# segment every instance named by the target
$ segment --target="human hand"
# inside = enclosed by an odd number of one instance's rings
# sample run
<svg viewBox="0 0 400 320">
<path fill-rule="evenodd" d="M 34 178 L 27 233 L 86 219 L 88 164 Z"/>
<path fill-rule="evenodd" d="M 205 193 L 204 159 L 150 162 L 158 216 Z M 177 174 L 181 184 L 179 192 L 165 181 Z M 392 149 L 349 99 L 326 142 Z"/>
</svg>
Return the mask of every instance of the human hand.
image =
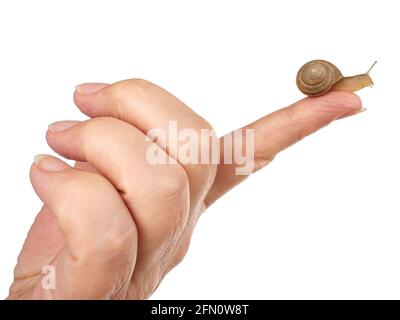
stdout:
<svg viewBox="0 0 400 320">
<path fill-rule="evenodd" d="M 48 144 L 61 156 L 78 161 L 75 168 L 52 156 L 37 156 L 30 173 L 33 186 L 44 205 L 31 228 L 19 257 L 9 295 L 9 299 L 142 299 L 150 296 L 168 272 L 182 260 L 187 251 L 194 227 L 202 212 L 212 203 L 248 176 L 235 174 L 239 164 L 224 164 L 225 153 L 221 147 L 221 164 L 189 164 L 179 160 L 179 149 L 184 143 L 175 146 L 169 141 L 151 141 L 145 137 L 149 130 L 158 128 L 168 133 L 170 120 L 176 121 L 178 130 L 189 127 L 199 134 L 201 129 L 212 129 L 210 124 L 169 93 L 155 85 L 143 80 L 134 79 L 118 82 L 111 85 L 88 84 L 79 87 L 73 98 L 80 110 L 93 119 L 81 122 L 61 122 L 50 125 L 47 134 Z M 344 92 L 333 92 L 317 98 L 306 98 L 286 108 L 277 111 L 245 127 L 254 130 L 254 172 L 265 166 L 282 150 L 333 121 L 360 112 L 362 103 L 355 94 Z M 160 154 L 171 160 L 166 164 L 150 164 L 146 156 L 147 149 L 155 146 Z M 43 266 L 52 265 L 55 271 L 55 288 L 50 290 L 42 285 L 46 275 L 42 273 Z M 171 161 L 177 154 L 178 162 Z M 208 150 L 200 149 L 200 155 Z"/>
</svg>

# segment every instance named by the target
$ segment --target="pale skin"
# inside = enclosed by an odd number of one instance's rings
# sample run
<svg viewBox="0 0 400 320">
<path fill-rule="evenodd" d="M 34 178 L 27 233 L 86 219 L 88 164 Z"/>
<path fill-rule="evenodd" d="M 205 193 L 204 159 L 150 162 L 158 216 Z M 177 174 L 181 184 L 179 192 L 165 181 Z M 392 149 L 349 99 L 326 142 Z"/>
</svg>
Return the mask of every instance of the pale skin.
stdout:
<svg viewBox="0 0 400 320">
<path fill-rule="evenodd" d="M 235 165 L 213 164 L 196 165 L 177 162 L 165 165 L 150 165 L 145 157 L 145 151 L 152 142 L 146 139 L 146 132 L 153 128 L 168 129 L 168 121 L 176 120 L 179 128 L 210 129 L 210 124 L 171 94 L 156 85 L 144 80 L 132 79 L 110 84 L 89 83 L 78 86 L 74 94 L 75 105 L 91 119 L 79 122 L 75 121 L 58 122 L 50 125 L 46 135 L 47 142 L 54 151 L 63 157 L 78 161 L 74 168 L 60 159 L 47 155 L 36 156 L 30 172 L 33 187 L 44 205 L 31 228 L 17 262 L 8 299 L 146 299 L 155 291 L 166 274 L 183 259 L 188 249 L 193 230 L 201 214 L 215 201 L 248 176 L 235 175 Z M 347 92 L 333 92 L 317 98 L 306 98 L 262 118 L 245 127 L 255 129 L 255 172 L 265 166 L 281 151 L 335 120 L 359 113 L 362 109 L 360 99 L 355 94 Z M 56 269 L 56 289 L 42 287 L 42 267 L 50 264 Z M 170 157 L 170 145 L 158 147 Z"/>
</svg>

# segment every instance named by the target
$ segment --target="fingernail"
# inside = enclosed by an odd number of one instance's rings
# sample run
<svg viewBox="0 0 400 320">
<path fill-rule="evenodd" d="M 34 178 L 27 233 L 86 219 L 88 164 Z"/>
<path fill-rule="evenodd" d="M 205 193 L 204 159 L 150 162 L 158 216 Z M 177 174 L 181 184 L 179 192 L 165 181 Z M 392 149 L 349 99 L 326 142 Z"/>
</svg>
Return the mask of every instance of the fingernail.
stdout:
<svg viewBox="0 0 400 320">
<path fill-rule="evenodd" d="M 88 95 L 94 93 L 107 86 L 108 86 L 108 84 L 102 83 L 83 83 L 85 84 L 80 84 L 76 86 L 76 91 L 81 95 Z"/>
<path fill-rule="evenodd" d="M 48 130 L 55 133 L 58 132 L 60 132 L 69 128 L 80 122 L 78 121 L 58 121 L 60 122 L 55 122 L 51 124 L 48 126 Z"/>
<path fill-rule="evenodd" d="M 342 119 L 355 115 L 362 113 L 368 110 L 368 109 L 364 107 L 363 106 L 360 110 L 356 111 L 346 114 L 343 115 L 336 119 L 338 120 Z"/>
<path fill-rule="evenodd" d="M 34 157 L 34 163 L 41 169 L 45 171 L 58 171 L 65 170 L 65 165 L 60 161 L 58 159 L 48 155 L 43 154 L 39 154 Z"/>
</svg>

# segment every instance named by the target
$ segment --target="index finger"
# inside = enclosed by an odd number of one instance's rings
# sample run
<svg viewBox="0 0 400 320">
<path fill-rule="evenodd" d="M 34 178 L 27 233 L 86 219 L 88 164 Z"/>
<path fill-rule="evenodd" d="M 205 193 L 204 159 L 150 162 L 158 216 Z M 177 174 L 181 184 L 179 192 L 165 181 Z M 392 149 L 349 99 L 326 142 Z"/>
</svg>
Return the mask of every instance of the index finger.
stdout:
<svg viewBox="0 0 400 320">
<path fill-rule="evenodd" d="M 360 98 L 355 94 L 348 92 L 330 92 L 323 96 L 303 99 L 287 107 L 274 112 L 246 126 L 242 129 L 254 129 L 254 167 L 253 172 L 257 171 L 272 161 L 275 156 L 281 151 L 305 137 L 313 133 L 337 119 L 358 113 L 362 107 Z M 236 172 L 238 165 L 234 163 L 230 164 L 224 164 L 224 160 L 225 156 L 223 147 L 221 149 L 221 161 L 217 169 L 217 174 L 213 184 L 205 200 L 207 206 L 209 205 L 235 186 L 247 178 L 247 175 L 237 175 Z"/>
</svg>

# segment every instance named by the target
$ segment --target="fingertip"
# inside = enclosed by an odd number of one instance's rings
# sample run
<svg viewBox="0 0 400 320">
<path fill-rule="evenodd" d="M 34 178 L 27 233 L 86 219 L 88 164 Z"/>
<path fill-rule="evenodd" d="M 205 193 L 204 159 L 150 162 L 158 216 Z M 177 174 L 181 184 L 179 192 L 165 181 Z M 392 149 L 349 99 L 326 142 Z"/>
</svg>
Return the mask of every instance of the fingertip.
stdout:
<svg viewBox="0 0 400 320">
<path fill-rule="evenodd" d="M 39 197 L 43 201 L 47 192 L 51 189 L 53 173 L 71 169 L 71 168 L 68 164 L 57 158 L 49 155 L 43 154 L 39 154 L 34 157 L 34 161 L 31 166 L 29 174 L 32 185 L 35 191 Z"/>
<path fill-rule="evenodd" d="M 333 104 L 340 105 L 344 108 L 350 111 L 356 111 L 361 109 L 362 107 L 362 102 L 360 97 L 354 93 L 352 92 L 340 91 L 336 91 L 338 92 L 332 92 L 327 94 L 327 99 L 329 99 L 329 102 Z"/>
<path fill-rule="evenodd" d="M 90 95 L 95 93 L 102 89 L 103 88 L 109 85 L 110 84 L 104 83 L 84 83 L 77 85 L 75 88 L 76 93 L 82 96 L 86 95 Z"/>
<path fill-rule="evenodd" d="M 100 115 L 101 108 L 104 104 L 108 104 L 107 102 L 109 98 L 109 91 L 106 89 L 111 86 L 110 84 L 94 83 L 88 83 L 86 84 L 78 85 L 75 90 L 73 96 L 73 100 L 75 104 L 81 112 L 90 117 L 95 117 Z"/>
<path fill-rule="evenodd" d="M 69 120 L 67 121 L 61 121 L 55 122 L 49 125 L 46 133 L 45 138 L 49 146 L 58 153 L 64 157 L 68 158 L 68 154 L 63 153 L 63 151 L 68 150 L 68 140 L 74 139 L 74 136 L 70 137 L 71 135 L 70 130 L 71 128 L 83 122 L 81 121 L 75 121 Z M 64 141 L 67 140 L 67 143 Z"/>
<path fill-rule="evenodd" d="M 50 155 L 44 154 L 39 154 L 34 156 L 34 165 L 35 165 L 39 168 L 44 171 L 61 171 L 66 169 L 71 168 L 69 165 L 62 161 L 62 160 Z"/>
<path fill-rule="evenodd" d="M 91 113 L 86 110 L 88 110 L 90 105 L 88 102 L 88 96 L 85 96 L 78 93 L 77 90 L 75 90 L 73 95 L 73 99 L 74 103 L 78 108 L 80 111 L 86 115 L 88 115 Z"/>
<path fill-rule="evenodd" d="M 308 104 L 310 108 L 314 108 L 318 111 L 337 114 L 339 116 L 344 114 L 351 113 L 361 110 L 362 106 L 362 102 L 359 96 L 351 92 L 339 91 L 331 92 L 319 97 L 309 97 L 302 100 L 302 102 Z"/>
<path fill-rule="evenodd" d="M 81 161 L 87 161 L 82 154 L 76 151 L 81 151 L 80 144 L 80 136 L 81 128 L 85 125 L 86 121 L 65 121 L 68 122 L 73 123 L 73 125 L 69 125 L 63 130 L 58 131 L 53 129 L 54 124 L 58 124 L 63 122 L 55 123 L 49 126 L 49 128 L 46 133 L 45 138 L 47 143 L 51 149 L 61 156 L 67 159 Z M 73 156 L 76 155 L 76 157 Z"/>
</svg>

